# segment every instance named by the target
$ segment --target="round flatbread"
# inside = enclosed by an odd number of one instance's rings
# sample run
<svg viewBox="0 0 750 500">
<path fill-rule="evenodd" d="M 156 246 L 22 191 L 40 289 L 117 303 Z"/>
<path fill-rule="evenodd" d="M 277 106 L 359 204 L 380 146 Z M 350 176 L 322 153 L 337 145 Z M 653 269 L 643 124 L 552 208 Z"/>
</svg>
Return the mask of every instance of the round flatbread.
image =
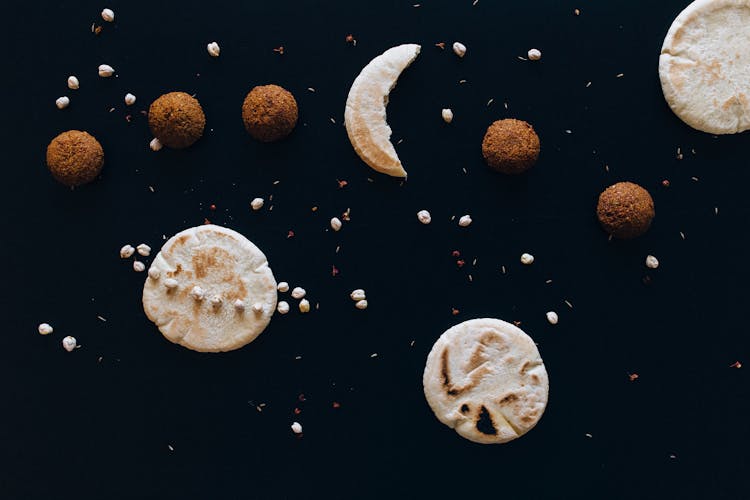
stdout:
<svg viewBox="0 0 750 500">
<path fill-rule="evenodd" d="M 696 0 L 678 15 L 669 30 L 663 44 L 659 61 L 659 73 L 664 96 L 674 113 L 693 128 L 713 134 L 734 134 L 750 129 L 750 0 Z"/>
<path fill-rule="evenodd" d="M 428 403 L 439 420 L 465 438 L 483 444 L 504 443 L 520 437 L 534 427 L 541 417 L 547 404 L 549 384 L 546 370 L 537 348 L 531 338 L 512 324 L 496 319 L 485 318 L 469 320 L 451 327 L 437 340 L 428 356 L 423 377 L 424 392 Z"/>
<path fill-rule="evenodd" d="M 277 297 L 276 282 L 264 254 L 244 236 L 232 230 L 214 225 L 203 225 L 184 230 L 168 240 L 153 260 L 143 291 L 143 307 L 148 318 L 156 324 L 164 336 L 171 341 L 200 352 L 221 352 L 240 348 L 253 340 L 266 328 L 275 310 Z"/>
</svg>

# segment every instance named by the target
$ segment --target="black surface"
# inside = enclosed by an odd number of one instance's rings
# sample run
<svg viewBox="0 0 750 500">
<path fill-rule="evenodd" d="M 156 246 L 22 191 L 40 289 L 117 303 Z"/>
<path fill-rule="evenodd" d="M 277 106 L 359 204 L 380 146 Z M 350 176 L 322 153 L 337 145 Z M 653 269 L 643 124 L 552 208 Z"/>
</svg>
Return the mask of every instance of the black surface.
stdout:
<svg viewBox="0 0 750 500">
<path fill-rule="evenodd" d="M 749 362 L 747 333 L 748 134 L 717 138 L 692 130 L 672 115 L 661 95 L 656 66 L 663 35 L 686 1 L 652 2 L 426 2 L 395 2 L 110 2 L 117 23 L 101 23 L 99 2 L 18 3 L 5 12 L 4 140 L 3 327 L 0 497 L 5 498 L 627 498 L 748 498 L 748 370 L 729 367 L 736 360 Z M 277 279 L 304 286 L 319 311 L 277 317 L 255 343 L 232 353 L 205 356 L 168 343 L 143 314 L 139 299 L 144 278 L 116 255 L 123 243 L 161 245 L 162 238 L 207 219 L 243 232 L 266 252 Z M 537 428 L 521 439 L 503 446 L 479 446 L 464 440 L 434 418 L 422 395 L 421 374 L 433 341 L 453 323 L 484 315 L 518 322 L 538 343 L 552 382 L 549 405 Z M 423 50 L 391 95 L 388 113 L 400 157 L 411 175 L 406 184 L 374 173 L 356 157 L 341 123 L 349 86 L 364 64 L 389 47 L 404 42 L 422 43 Z M 197 94 L 208 118 L 205 137 L 187 151 L 148 151 L 149 133 L 142 112 L 157 95 L 175 89 Z M 634 180 L 652 191 L 658 216 L 648 235 L 630 243 L 608 242 L 593 216 L 596 197 L 604 187 L 619 180 Z M 541 136 L 542 156 L 534 171 L 516 180 L 493 174 L 482 163 L 479 144 L 487 124 L 503 116 L 529 120 Z M 240 118 L 241 101 L 253 85 L 273 82 L 292 90 L 300 105 L 300 125 L 287 141 L 270 145 L 255 144 L 244 132 Z M 73 192 L 55 182 L 44 168 L 44 147 L 57 133 L 71 128 L 87 129 L 102 142 L 107 160 L 101 180 Z M 346 295 L 359 286 L 366 289 L 371 307 L 358 312 Z M 351 207 L 351 219 L 338 234 L 327 230 L 328 219 Z M 433 45 L 456 40 L 469 47 L 464 60 Z M 533 46 L 542 49 L 543 60 L 535 64 L 516 59 Z M 116 67 L 118 78 L 99 79 L 95 71 L 102 62 Z M 59 343 L 69 333 L 84 347 L 69 355 Z M 249 201 L 263 196 L 274 210 L 251 213 Z M 432 211 L 433 224 L 422 227 L 414 216 L 423 207 Z M 644 267 L 645 255 L 654 253 L 663 265 L 654 272 Z M 56 328 L 53 336 L 41 337 L 35 327 L 46 320 Z M 448 126 L 439 118 L 441 107 L 452 107 L 456 120 Z M 466 213 L 475 221 L 465 230 L 449 219 Z M 218 40 L 222 57 L 210 59 L 204 45 Z M 53 102 L 60 95 L 70 95 L 71 107 L 59 112 Z M 297 440 L 288 427 L 296 419 L 304 425 L 304 437 Z M 531 268 L 517 262 L 522 251 L 537 256 Z M 137 95 L 137 105 L 126 109 L 121 100 L 127 91 Z M 67 75 L 79 75 L 81 90 L 67 90 Z M 558 310 L 560 325 L 547 325 L 544 312 Z M 468 265 L 458 270 L 451 251 L 460 250 Z M 99 37 L 90 33 L 90 23 L 105 24 Z"/>
</svg>

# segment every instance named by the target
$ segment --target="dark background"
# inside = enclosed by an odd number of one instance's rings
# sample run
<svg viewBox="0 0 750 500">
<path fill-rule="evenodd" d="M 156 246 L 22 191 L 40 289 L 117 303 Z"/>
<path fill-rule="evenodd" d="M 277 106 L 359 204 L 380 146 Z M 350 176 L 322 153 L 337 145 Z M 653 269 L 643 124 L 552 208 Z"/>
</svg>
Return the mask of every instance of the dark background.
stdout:
<svg viewBox="0 0 750 500">
<path fill-rule="evenodd" d="M 737 360 L 750 363 L 747 323 L 748 134 L 715 138 L 689 128 L 670 112 L 661 94 L 656 65 L 663 36 L 687 1 L 519 2 L 423 1 L 419 8 L 406 1 L 264 2 L 51 2 L 15 4 L 4 12 L 3 155 L 3 327 L 0 498 L 520 498 L 541 499 L 748 498 L 748 370 L 729 367 Z M 146 242 L 157 250 L 166 237 L 207 219 L 244 233 L 266 253 L 277 280 L 305 287 L 316 312 L 275 317 L 263 335 L 240 351 L 215 355 L 195 353 L 166 341 L 144 315 L 140 302 L 143 279 L 117 252 L 122 245 Z M 487 316 L 518 322 L 538 343 L 551 380 L 548 410 L 534 431 L 509 445 L 485 446 L 469 443 L 438 422 L 423 399 L 421 378 L 427 353 L 441 332 L 459 321 Z M 408 41 L 423 44 L 422 54 L 402 76 L 389 102 L 388 117 L 400 157 L 410 175 L 406 183 L 377 174 L 357 158 L 342 126 L 345 100 L 352 81 L 366 62 L 390 47 Z M 144 110 L 160 94 L 174 89 L 196 94 L 207 116 L 206 136 L 189 150 L 151 152 Z M 649 233 L 635 242 L 609 242 L 594 218 L 596 198 L 603 187 L 629 179 L 651 190 L 658 214 Z M 513 179 L 491 173 L 483 164 L 479 146 L 486 126 L 504 116 L 531 121 L 541 137 L 542 158 L 530 174 Z M 264 146 L 249 139 L 240 123 L 241 100 L 254 85 L 274 82 L 291 90 L 300 105 L 300 123 L 289 140 Z M 106 156 L 102 177 L 74 192 L 53 181 L 44 164 L 45 145 L 57 134 L 71 128 L 87 130 L 101 140 Z M 351 219 L 338 234 L 329 230 L 327 220 L 351 207 Z M 347 293 L 365 287 L 371 306 L 356 311 Z M 69 354 L 59 344 L 65 335 L 74 335 L 83 347 Z M 100 79 L 96 67 L 103 62 L 114 66 L 118 78 Z M 414 214 L 424 207 L 432 212 L 432 225 L 419 225 Z M 215 39 L 222 47 L 220 59 L 209 58 L 204 46 Z M 470 212 L 475 223 L 462 230 L 451 217 Z M 531 46 L 543 50 L 541 62 L 520 61 Z M 98 15 L 105 5 L 115 10 L 116 23 L 103 23 Z M 248 204 L 256 195 L 266 198 L 266 208 L 254 214 Z M 449 50 L 455 39 L 469 47 L 463 60 Z M 441 107 L 453 108 L 455 120 L 448 126 L 439 118 Z M 61 95 L 71 96 L 71 107 L 59 112 L 53 102 Z M 297 439 L 288 427 L 295 419 L 304 425 L 304 437 Z M 35 333 L 40 321 L 55 326 L 51 337 Z M 659 270 L 645 269 L 646 254 L 660 258 Z M 459 270 L 450 254 L 458 249 L 468 264 Z M 536 255 L 532 267 L 518 263 L 522 251 Z M 80 77 L 80 90 L 66 89 L 70 73 Z M 545 322 L 548 309 L 560 313 L 557 327 Z M 139 99 L 130 109 L 122 103 L 126 91 Z M 91 22 L 104 26 L 99 37 L 90 32 Z"/>
</svg>

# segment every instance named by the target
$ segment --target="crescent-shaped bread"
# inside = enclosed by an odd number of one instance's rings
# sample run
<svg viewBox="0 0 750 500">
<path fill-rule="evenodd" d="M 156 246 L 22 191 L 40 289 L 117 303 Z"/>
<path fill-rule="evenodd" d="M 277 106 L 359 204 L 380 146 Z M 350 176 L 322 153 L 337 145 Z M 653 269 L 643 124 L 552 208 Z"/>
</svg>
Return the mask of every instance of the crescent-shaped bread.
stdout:
<svg viewBox="0 0 750 500">
<path fill-rule="evenodd" d="M 202 225 L 181 231 L 167 241 L 151 264 L 148 277 L 144 285 L 142 302 L 146 314 L 168 340 L 199 352 L 221 352 L 240 348 L 253 340 L 266 328 L 275 310 L 277 297 L 275 279 L 264 254 L 249 240 L 235 231 L 215 225 Z M 203 294 L 201 300 L 195 297 L 194 287 L 199 287 Z M 261 311 L 252 309 L 258 303 Z"/>
<path fill-rule="evenodd" d="M 530 337 L 514 325 L 497 319 L 485 318 L 465 321 L 450 328 L 437 340 L 428 356 L 423 377 L 424 392 L 428 403 L 439 420 L 465 438 L 481 444 L 504 443 L 522 436 L 537 424 L 546 407 L 549 388 L 547 372 L 536 346 Z"/>
<path fill-rule="evenodd" d="M 713 134 L 734 134 L 750 129 L 750 0 L 696 0 L 681 12 L 673 22 L 664 40 L 659 61 L 659 73 L 663 92 L 667 102 L 676 115 L 693 128 Z"/>
<path fill-rule="evenodd" d="M 389 49 L 366 65 L 354 81 L 348 95 L 345 111 L 345 125 L 350 142 L 361 159 L 376 171 L 395 177 L 406 177 L 407 175 L 390 140 L 392 131 L 387 122 L 386 111 L 389 93 L 395 86 L 402 71 L 407 68 L 418 55 L 421 49 L 421 45 L 411 44 L 404 44 Z"/>
</svg>

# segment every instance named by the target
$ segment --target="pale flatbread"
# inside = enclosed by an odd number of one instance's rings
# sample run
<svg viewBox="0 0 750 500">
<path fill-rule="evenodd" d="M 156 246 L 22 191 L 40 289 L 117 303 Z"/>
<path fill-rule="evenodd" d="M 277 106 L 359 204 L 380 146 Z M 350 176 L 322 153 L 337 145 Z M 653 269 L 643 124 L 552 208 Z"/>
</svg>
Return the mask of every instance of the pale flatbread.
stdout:
<svg viewBox="0 0 750 500">
<path fill-rule="evenodd" d="M 664 41 L 659 62 L 659 73 L 665 98 L 674 113 L 693 128 L 713 134 L 733 134 L 750 129 L 750 0 L 696 0 L 678 15 L 669 30 Z"/>
<path fill-rule="evenodd" d="M 240 348 L 255 339 L 267 326 L 275 310 L 277 298 L 276 282 L 264 254 L 244 236 L 232 230 L 214 225 L 202 225 L 184 230 L 168 240 L 153 260 L 143 291 L 143 307 L 148 318 L 154 322 L 167 339 L 191 349 L 203 352 L 221 352 Z M 203 300 L 197 300 L 193 291 L 197 285 L 204 293 Z M 253 311 L 254 304 L 262 305 L 262 312 Z M 222 300 L 218 305 L 211 302 L 216 296 Z"/>
<path fill-rule="evenodd" d="M 392 131 L 386 120 L 386 109 L 389 93 L 395 86 L 402 71 L 407 68 L 418 55 L 421 49 L 420 45 L 412 44 L 404 44 L 389 49 L 369 62 L 354 81 L 348 95 L 345 111 L 345 125 L 350 141 L 360 158 L 376 171 L 395 177 L 406 177 L 407 173 L 403 168 L 393 145 L 390 141 Z"/>
<path fill-rule="evenodd" d="M 512 324 L 496 319 L 485 318 L 469 320 L 451 327 L 437 340 L 428 356 L 423 377 L 424 392 L 428 403 L 439 420 L 465 438 L 478 443 L 504 443 L 517 438 L 529 431 L 539 421 L 547 404 L 549 384 L 546 370 L 537 348 L 531 338 Z"/>
</svg>

